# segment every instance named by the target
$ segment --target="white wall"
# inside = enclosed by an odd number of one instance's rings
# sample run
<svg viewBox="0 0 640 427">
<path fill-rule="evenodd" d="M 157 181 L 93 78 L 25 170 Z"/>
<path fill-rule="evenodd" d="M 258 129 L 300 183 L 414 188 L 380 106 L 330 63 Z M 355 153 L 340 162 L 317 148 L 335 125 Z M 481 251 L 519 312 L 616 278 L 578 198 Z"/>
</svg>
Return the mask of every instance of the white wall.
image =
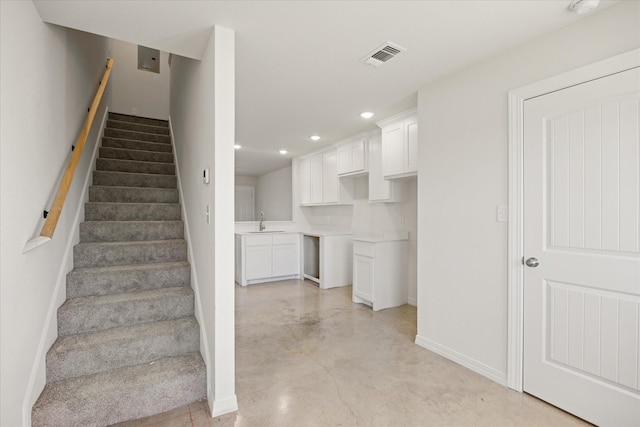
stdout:
<svg viewBox="0 0 640 427">
<path fill-rule="evenodd" d="M 113 39 L 112 56 L 114 60 L 114 67 L 112 73 L 113 88 L 112 101 L 112 111 L 124 114 L 155 118 L 166 120 L 169 114 L 170 77 L 170 69 L 168 63 L 169 55 L 165 52 L 160 52 L 160 74 L 138 69 L 137 57 L 138 53 L 138 45 Z"/>
<path fill-rule="evenodd" d="M 257 181 L 255 195 L 256 218 L 260 218 L 259 211 L 263 211 L 265 215 L 265 220 L 271 221 L 275 220 L 284 221 L 292 219 L 292 167 L 289 166 L 257 177 Z"/>
<path fill-rule="evenodd" d="M 496 223 L 496 205 L 507 205 L 508 169 L 507 151 L 508 131 L 507 95 L 509 90 L 636 48 L 640 45 L 640 11 L 638 2 L 622 2 L 600 12 L 585 17 L 576 23 L 422 88 L 418 97 L 420 147 L 419 151 L 418 234 L 418 330 L 417 343 L 447 356 L 500 382 L 505 383 L 507 346 L 507 223 Z"/>
<path fill-rule="evenodd" d="M 98 136 L 96 129 L 90 134 L 52 241 L 22 255 L 23 245 L 38 233 L 42 225 L 42 212 L 53 197 L 54 186 L 69 157 L 71 145 L 75 142 L 105 67 L 110 42 L 104 38 L 43 23 L 32 2 L 4 2 L 0 3 L 0 133 L 0 227 L 2 236 L 0 246 L 0 331 L 1 343 L 0 358 L 1 394 L 0 426 L 30 426 L 31 407 L 45 384 L 45 354 L 57 336 L 56 308 L 65 300 L 65 275 L 72 267 L 71 247 L 77 240 L 77 220 L 83 220 L 84 182 L 93 166 L 91 158 Z M 100 125 L 109 96 L 108 88 L 102 108 L 97 112 L 95 126 Z"/>
<path fill-rule="evenodd" d="M 235 185 L 240 186 L 249 186 L 256 187 L 257 185 L 257 177 L 253 176 L 246 176 L 236 175 L 235 178 Z"/>
<path fill-rule="evenodd" d="M 201 327 L 201 352 L 207 366 L 207 386 L 208 400 L 214 415 L 238 409 L 235 394 L 234 309 L 234 269 L 233 232 L 234 228 L 233 207 L 234 188 L 232 184 L 234 169 L 234 84 L 233 73 L 235 65 L 233 32 L 215 27 L 201 61 L 175 56 L 172 61 L 171 82 L 171 123 L 176 153 L 178 174 L 192 274 L 192 283 L 196 296 L 196 315 Z M 211 184 L 202 183 L 202 170 L 208 167 L 211 171 Z M 205 210 L 208 205 L 212 215 L 210 222 L 206 221 Z"/>
</svg>

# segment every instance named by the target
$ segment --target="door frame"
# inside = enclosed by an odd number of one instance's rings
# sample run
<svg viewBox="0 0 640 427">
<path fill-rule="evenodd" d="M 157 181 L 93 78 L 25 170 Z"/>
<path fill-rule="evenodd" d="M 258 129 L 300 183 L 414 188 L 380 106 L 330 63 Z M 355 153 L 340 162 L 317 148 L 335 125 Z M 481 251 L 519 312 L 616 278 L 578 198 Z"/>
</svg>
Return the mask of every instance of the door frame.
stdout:
<svg viewBox="0 0 640 427">
<path fill-rule="evenodd" d="M 524 196 L 523 180 L 524 168 L 523 148 L 524 140 L 523 126 L 524 112 L 524 101 L 553 92 L 640 66 L 640 48 L 628 52 L 512 90 L 508 94 L 508 164 L 508 268 L 507 357 L 506 384 L 509 388 L 523 392 L 524 306 L 523 290 L 524 282 L 523 246 L 524 242 L 523 204 Z"/>
</svg>

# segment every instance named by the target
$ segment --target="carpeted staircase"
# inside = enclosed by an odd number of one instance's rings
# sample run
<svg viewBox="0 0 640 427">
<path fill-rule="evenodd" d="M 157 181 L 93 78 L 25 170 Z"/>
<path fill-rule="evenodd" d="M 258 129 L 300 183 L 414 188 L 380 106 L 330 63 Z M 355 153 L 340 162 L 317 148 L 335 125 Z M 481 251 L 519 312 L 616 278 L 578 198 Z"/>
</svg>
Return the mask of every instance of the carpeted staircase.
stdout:
<svg viewBox="0 0 640 427">
<path fill-rule="evenodd" d="M 47 354 L 47 385 L 32 409 L 32 425 L 37 426 L 103 426 L 151 415 L 206 398 L 206 370 L 199 351 L 199 326 L 194 316 L 194 295 L 190 285 L 190 267 L 188 263 L 168 123 L 164 121 L 110 113 L 85 210 L 85 222 L 80 224 L 80 242 L 74 249 L 74 269 L 67 275 L 67 300 L 58 310 L 58 338 Z"/>
</svg>

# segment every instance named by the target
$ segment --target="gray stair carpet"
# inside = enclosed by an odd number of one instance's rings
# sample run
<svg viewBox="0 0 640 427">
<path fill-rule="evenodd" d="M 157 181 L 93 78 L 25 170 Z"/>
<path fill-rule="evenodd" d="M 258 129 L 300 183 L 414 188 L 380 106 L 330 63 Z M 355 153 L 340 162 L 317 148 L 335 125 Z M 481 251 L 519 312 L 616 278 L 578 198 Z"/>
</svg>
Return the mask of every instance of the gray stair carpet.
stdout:
<svg viewBox="0 0 640 427">
<path fill-rule="evenodd" d="M 198 323 L 194 316 L 194 299 L 176 181 L 174 160 L 167 121 L 109 113 L 85 210 L 85 220 L 79 228 L 80 241 L 73 249 L 74 268 L 67 276 L 67 301 L 57 310 L 58 338 L 48 352 L 46 360 L 46 386 L 32 409 L 32 426 L 104 426 L 157 414 L 206 398 L 206 369 L 200 354 L 200 335 Z"/>
</svg>

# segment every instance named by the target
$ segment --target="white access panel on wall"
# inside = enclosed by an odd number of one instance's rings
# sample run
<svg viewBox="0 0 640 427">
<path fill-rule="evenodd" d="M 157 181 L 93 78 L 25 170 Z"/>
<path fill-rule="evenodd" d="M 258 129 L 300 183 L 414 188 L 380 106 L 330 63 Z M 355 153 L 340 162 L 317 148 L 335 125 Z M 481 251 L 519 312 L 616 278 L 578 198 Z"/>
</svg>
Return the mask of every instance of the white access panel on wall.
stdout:
<svg viewBox="0 0 640 427">
<path fill-rule="evenodd" d="M 597 425 L 640 425 L 640 142 L 638 130 L 640 122 L 640 70 L 636 68 L 525 101 L 524 110 L 524 250 L 526 266 L 524 273 L 524 390 Z"/>
</svg>

